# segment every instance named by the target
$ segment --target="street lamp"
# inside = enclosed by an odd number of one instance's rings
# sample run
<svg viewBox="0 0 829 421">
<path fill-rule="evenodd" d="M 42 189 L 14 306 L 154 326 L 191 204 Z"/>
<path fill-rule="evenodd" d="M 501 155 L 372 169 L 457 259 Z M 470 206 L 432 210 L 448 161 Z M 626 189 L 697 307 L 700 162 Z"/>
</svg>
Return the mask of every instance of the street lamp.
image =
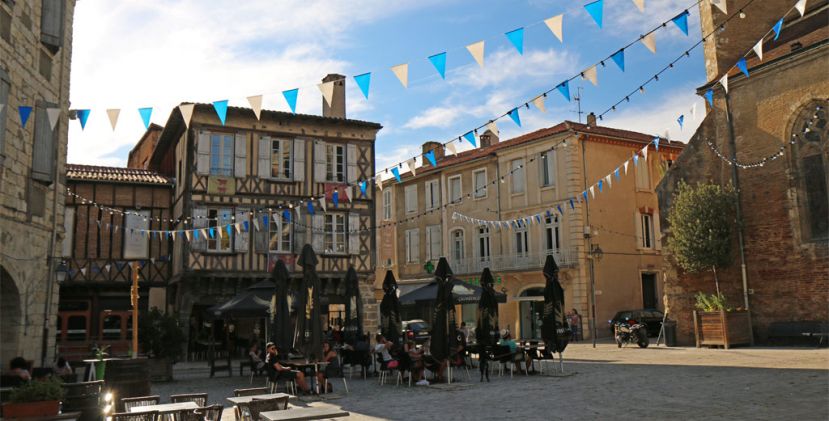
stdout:
<svg viewBox="0 0 829 421">
<path fill-rule="evenodd" d="M 68 273 L 68 269 L 66 264 L 65 261 L 60 261 L 60 262 L 56 268 L 55 272 L 56 278 L 57 283 L 62 283 L 66 280 Z"/>
</svg>

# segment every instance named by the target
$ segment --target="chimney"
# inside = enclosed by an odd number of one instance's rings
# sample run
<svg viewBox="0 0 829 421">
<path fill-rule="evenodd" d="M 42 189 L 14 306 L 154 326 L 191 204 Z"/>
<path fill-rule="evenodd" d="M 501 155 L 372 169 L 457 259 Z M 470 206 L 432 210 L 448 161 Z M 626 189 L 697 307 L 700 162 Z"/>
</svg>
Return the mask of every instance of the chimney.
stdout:
<svg viewBox="0 0 829 421">
<path fill-rule="evenodd" d="M 592 112 L 587 115 L 587 126 L 590 127 L 595 127 L 597 126 L 596 121 L 596 115 Z"/>
<path fill-rule="evenodd" d="M 499 138 L 498 135 L 494 134 L 491 130 L 487 129 L 484 133 L 479 136 L 481 148 L 490 146 L 499 142 Z"/>
<path fill-rule="evenodd" d="M 442 143 L 433 141 L 427 141 L 422 144 L 422 153 L 424 154 L 431 150 L 434 150 L 435 160 L 438 161 L 442 160 L 445 156 L 444 147 Z"/>
<path fill-rule="evenodd" d="M 321 80 L 323 83 L 333 81 L 334 87 L 330 106 L 323 97 L 322 112 L 324 117 L 328 117 L 346 119 L 345 92 L 345 76 L 338 74 L 329 74 Z"/>
</svg>

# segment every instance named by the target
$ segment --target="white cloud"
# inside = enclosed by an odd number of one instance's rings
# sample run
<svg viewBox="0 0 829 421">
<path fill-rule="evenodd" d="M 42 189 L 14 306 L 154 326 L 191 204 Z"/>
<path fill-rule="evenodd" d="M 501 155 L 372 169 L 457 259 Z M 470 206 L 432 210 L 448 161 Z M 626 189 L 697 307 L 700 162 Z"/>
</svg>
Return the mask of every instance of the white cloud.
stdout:
<svg viewBox="0 0 829 421">
<path fill-rule="evenodd" d="M 464 113 L 462 106 L 441 106 L 428 108 L 420 114 L 408 120 L 402 127 L 412 129 L 418 129 L 430 127 L 445 128 L 451 127 Z"/>
<path fill-rule="evenodd" d="M 600 125 L 662 136 L 668 129 L 671 140 L 679 140 L 686 143 L 693 134 L 705 116 L 705 108 L 704 99 L 694 94 L 694 89 L 689 86 L 678 88 L 664 95 L 655 101 L 649 101 L 647 106 L 629 106 L 614 114 L 607 115 Z M 684 114 L 684 126 L 681 130 L 676 118 Z M 696 103 L 696 119 L 692 118 L 691 111 L 692 105 Z"/>
</svg>

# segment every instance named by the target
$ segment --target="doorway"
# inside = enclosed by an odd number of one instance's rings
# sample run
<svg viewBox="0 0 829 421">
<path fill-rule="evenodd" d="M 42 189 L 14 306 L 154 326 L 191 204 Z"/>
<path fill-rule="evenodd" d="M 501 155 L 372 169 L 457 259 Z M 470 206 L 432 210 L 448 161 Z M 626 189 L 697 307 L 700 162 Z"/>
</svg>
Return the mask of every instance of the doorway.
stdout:
<svg viewBox="0 0 829 421">
<path fill-rule="evenodd" d="M 529 288 L 521 293 L 519 297 L 521 300 L 519 305 L 520 325 L 519 336 L 515 339 L 523 339 L 527 340 L 536 339 L 541 339 L 541 316 L 543 313 L 544 300 L 543 302 L 543 288 Z"/>
<path fill-rule="evenodd" d="M 643 308 L 648 309 L 658 309 L 657 295 L 656 278 L 656 273 L 642 273 L 641 275 Z"/>
</svg>

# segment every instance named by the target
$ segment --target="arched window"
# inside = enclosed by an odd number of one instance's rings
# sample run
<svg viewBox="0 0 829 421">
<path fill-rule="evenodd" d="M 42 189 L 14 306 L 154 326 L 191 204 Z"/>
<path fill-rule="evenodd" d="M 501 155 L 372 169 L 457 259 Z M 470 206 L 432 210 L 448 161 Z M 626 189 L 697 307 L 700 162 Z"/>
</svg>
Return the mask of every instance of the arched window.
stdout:
<svg viewBox="0 0 829 421">
<path fill-rule="evenodd" d="M 827 125 L 827 102 L 815 100 L 806 105 L 797 115 L 792 130 L 792 153 L 794 169 L 794 178 L 797 194 L 801 234 L 804 242 L 812 242 L 825 240 L 829 238 L 829 197 L 826 192 L 829 184 L 829 139 L 829 125 Z"/>
</svg>

